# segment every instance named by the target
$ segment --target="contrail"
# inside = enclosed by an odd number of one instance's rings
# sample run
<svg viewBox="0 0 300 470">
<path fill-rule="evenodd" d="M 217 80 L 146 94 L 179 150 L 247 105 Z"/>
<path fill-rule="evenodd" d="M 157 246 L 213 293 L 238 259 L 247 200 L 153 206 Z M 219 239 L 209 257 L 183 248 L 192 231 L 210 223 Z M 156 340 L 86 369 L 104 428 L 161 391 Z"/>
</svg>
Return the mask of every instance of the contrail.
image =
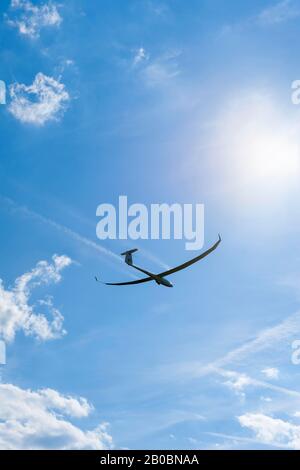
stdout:
<svg viewBox="0 0 300 470">
<path fill-rule="evenodd" d="M 15 211 L 21 213 L 37 220 L 54 228 L 59 231 L 63 232 L 67 235 L 76 240 L 95 250 L 99 253 L 106 256 L 111 258 L 119 263 L 122 263 L 122 259 L 117 255 L 115 253 L 85 237 L 79 234 L 71 229 L 48 218 L 30 209 L 25 206 L 21 206 L 14 202 L 11 198 L 5 197 L 0 195 L 0 199 Z M 155 263 L 164 269 L 168 270 L 171 267 L 162 261 L 157 257 L 148 251 L 143 248 L 141 255 L 146 258 Z M 123 269 L 120 271 L 128 273 L 126 270 Z M 134 275 L 130 274 L 131 277 L 138 278 Z"/>
<path fill-rule="evenodd" d="M 254 339 L 246 342 L 241 346 L 232 350 L 223 356 L 205 365 L 197 361 L 185 362 L 163 366 L 158 370 L 166 377 L 176 380 L 181 377 L 194 380 L 200 378 L 213 374 L 235 378 L 242 374 L 232 370 L 225 369 L 225 367 L 231 367 L 235 364 L 243 363 L 245 366 L 245 360 L 249 355 L 261 352 L 281 342 L 286 342 L 291 336 L 300 332 L 300 312 L 296 312 L 283 321 L 272 327 L 265 329 L 258 333 Z M 255 386 L 265 388 L 300 399 L 300 392 L 298 391 L 275 385 L 268 382 L 250 378 L 249 376 L 250 384 Z M 167 377 L 167 371 L 171 374 Z"/>
<path fill-rule="evenodd" d="M 162 261 L 157 257 L 148 251 L 144 249 L 143 249 L 142 253 L 144 256 L 146 258 L 155 263 L 163 268 L 163 269 L 167 270 L 171 269 L 169 268 L 171 267 Z"/>
<path fill-rule="evenodd" d="M 81 243 L 97 252 L 100 255 L 108 257 L 110 262 L 115 261 L 122 264 L 122 261 L 120 257 L 111 251 L 106 248 L 79 234 L 71 229 L 48 218 L 30 209 L 25 206 L 21 206 L 16 203 L 11 199 L 0 195 L 0 199 L 11 209 L 17 212 L 25 215 L 38 221 L 50 226 L 58 231 L 63 232 L 71 238 Z M 120 267 L 118 271 L 125 272 L 128 276 L 128 272 Z M 136 276 L 129 274 L 131 277 L 136 278 Z"/>
</svg>

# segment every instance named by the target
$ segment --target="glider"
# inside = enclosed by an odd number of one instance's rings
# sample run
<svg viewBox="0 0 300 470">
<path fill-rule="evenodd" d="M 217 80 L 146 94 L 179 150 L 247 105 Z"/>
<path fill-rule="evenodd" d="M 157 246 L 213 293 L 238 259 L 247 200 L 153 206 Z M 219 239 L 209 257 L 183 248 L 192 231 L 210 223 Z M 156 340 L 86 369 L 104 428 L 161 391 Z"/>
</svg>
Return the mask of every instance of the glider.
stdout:
<svg viewBox="0 0 300 470">
<path fill-rule="evenodd" d="M 147 282 L 151 281 L 155 281 L 158 285 L 162 285 L 166 287 L 173 287 L 173 284 L 168 280 L 165 277 L 170 275 L 176 272 L 186 268 L 199 261 L 207 256 L 217 248 L 221 241 L 220 234 L 218 240 L 213 246 L 212 246 L 207 250 L 194 258 L 174 268 L 168 270 L 164 272 L 157 274 L 152 273 L 133 264 L 133 259 L 132 254 L 139 250 L 133 249 L 125 252 L 120 255 L 125 257 L 125 263 L 143 273 L 148 276 L 144 278 L 132 281 L 115 283 L 103 283 L 106 285 L 122 286 L 127 285 L 133 285 Z M 94 278 L 98 281 L 97 277 Z"/>
</svg>

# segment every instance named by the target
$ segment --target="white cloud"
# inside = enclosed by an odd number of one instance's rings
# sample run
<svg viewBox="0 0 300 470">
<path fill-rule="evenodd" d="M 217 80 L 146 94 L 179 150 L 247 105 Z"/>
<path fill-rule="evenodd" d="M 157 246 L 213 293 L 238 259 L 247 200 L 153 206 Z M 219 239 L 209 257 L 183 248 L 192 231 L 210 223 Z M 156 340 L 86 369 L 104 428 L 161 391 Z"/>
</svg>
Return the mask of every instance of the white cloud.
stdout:
<svg viewBox="0 0 300 470">
<path fill-rule="evenodd" d="M 11 9 L 16 13 L 14 19 L 7 18 L 8 24 L 17 28 L 20 34 L 33 38 L 39 37 L 41 29 L 48 27 L 58 26 L 61 24 L 62 20 L 55 3 L 51 2 L 45 3 L 39 6 L 35 5 L 28 0 L 11 0 Z"/>
<path fill-rule="evenodd" d="M 292 1 L 288 0 L 283 0 L 263 10 L 258 16 L 258 22 L 263 25 L 270 25 L 282 23 L 300 16 L 300 9 L 294 5 Z"/>
<path fill-rule="evenodd" d="M 93 409 L 86 399 L 65 396 L 52 389 L 44 389 L 35 391 L 22 389 L 11 384 L 0 384 L 0 449 L 96 449 L 112 448 L 112 437 L 106 432 L 107 424 L 104 423 L 91 430 L 83 430 L 71 422 L 71 417 L 76 419 L 87 417 Z"/>
<path fill-rule="evenodd" d="M 59 311 L 53 306 L 51 297 L 45 300 L 41 300 L 37 303 L 42 310 L 46 309 L 51 315 L 51 319 L 47 318 L 46 313 L 35 313 L 37 307 L 33 305 L 29 305 L 29 300 L 33 289 L 43 284 L 56 283 L 61 280 L 61 271 L 71 263 L 71 259 L 66 256 L 60 256 L 54 255 L 51 264 L 45 261 L 40 261 L 32 271 L 24 274 L 16 279 L 14 287 L 6 290 L 3 286 L 2 280 L 0 280 L 0 337 L 8 342 L 14 339 L 16 332 L 22 330 L 26 335 L 30 335 L 44 341 L 60 337 L 66 333 L 63 327 L 63 317 Z"/>
<path fill-rule="evenodd" d="M 262 401 L 268 403 L 272 402 L 272 398 L 263 396 L 261 396 L 260 399 Z"/>
<path fill-rule="evenodd" d="M 136 52 L 134 56 L 133 62 L 133 66 L 137 66 L 140 63 L 146 60 L 148 60 L 149 57 L 146 51 L 143 47 L 140 47 Z"/>
<path fill-rule="evenodd" d="M 11 102 L 8 108 L 15 118 L 24 123 L 28 123 L 36 125 L 44 125 L 47 121 L 54 120 L 58 120 L 59 115 L 65 110 L 65 102 L 69 101 L 70 97 L 63 84 L 51 77 L 46 76 L 42 73 L 38 73 L 33 81 L 32 85 L 27 86 L 23 84 L 15 83 L 10 86 L 10 92 Z"/>
<path fill-rule="evenodd" d="M 276 368 L 266 368 L 262 370 L 262 373 L 269 379 L 278 379 L 279 377 L 279 370 Z"/>
<path fill-rule="evenodd" d="M 234 391 L 236 394 L 244 398 L 245 397 L 244 390 L 247 387 L 255 384 L 255 382 L 252 378 L 245 374 L 241 374 L 234 371 L 225 371 L 219 370 L 218 372 L 223 376 L 227 378 L 228 379 L 224 384 Z"/>
<path fill-rule="evenodd" d="M 291 423 L 283 420 L 270 417 L 260 413 L 248 413 L 237 417 L 241 426 L 246 427 L 254 431 L 257 439 L 263 443 L 278 446 L 287 447 L 293 449 L 300 449 L 300 426 Z"/>
<path fill-rule="evenodd" d="M 74 63 L 75 63 L 73 59 L 66 59 L 65 62 L 65 64 L 69 66 L 74 65 Z"/>
</svg>

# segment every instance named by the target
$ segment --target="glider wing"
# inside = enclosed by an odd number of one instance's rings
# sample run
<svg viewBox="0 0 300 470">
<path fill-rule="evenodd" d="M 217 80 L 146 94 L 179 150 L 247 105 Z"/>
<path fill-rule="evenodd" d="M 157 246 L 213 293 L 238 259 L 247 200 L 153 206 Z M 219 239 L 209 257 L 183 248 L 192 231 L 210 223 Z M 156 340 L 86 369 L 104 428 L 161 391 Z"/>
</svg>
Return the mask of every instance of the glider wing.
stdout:
<svg viewBox="0 0 300 470">
<path fill-rule="evenodd" d="M 221 241 L 221 238 L 219 234 L 219 238 L 217 242 L 210 248 L 196 257 L 176 267 L 164 272 L 158 274 L 158 276 L 159 276 L 163 277 L 174 273 L 186 268 L 195 263 L 199 261 L 207 256 L 217 248 Z"/>
<path fill-rule="evenodd" d="M 117 285 L 115 286 L 129 285 L 138 284 L 151 281 L 152 280 L 153 282 L 153 278 L 149 277 L 145 278 L 144 278 L 131 281 L 116 283 L 108 283 L 104 282 L 105 285 Z M 98 281 L 97 277 L 96 280 Z"/>
</svg>

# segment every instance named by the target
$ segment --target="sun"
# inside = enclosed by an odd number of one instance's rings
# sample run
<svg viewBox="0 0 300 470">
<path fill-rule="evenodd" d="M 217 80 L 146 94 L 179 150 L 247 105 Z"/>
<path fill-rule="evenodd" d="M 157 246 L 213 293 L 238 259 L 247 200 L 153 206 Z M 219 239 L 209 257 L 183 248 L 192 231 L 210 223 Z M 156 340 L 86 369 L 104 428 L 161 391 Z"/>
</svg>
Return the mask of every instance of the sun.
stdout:
<svg viewBox="0 0 300 470">
<path fill-rule="evenodd" d="M 286 130 L 278 129 L 271 130 L 267 129 L 258 129 L 252 134 L 246 136 L 243 145 L 241 145 L 240 151 L 243 156 L 243 163 L 240 170 L 243 175 L 243 178 L 254 184 L 263 184 L 269 186 L 283 183 L 287 183 L 293 179 L 299 173 L 299 147 L 295 138 Z"/>
<path fill-rule="evenodd" d="M 222 129 L 219 138 L 220 145 L 223 153 L 222 162 L 222 170 L 228 184 L 239 197 L 247 196 L 253 200 L 258 196 L 262 201 L 264 194 L 280 196 L 295 184 L 299 185 L 300 168 L 299 133 L 297 127 L 287 116 L 280 112 L 272 100 L 264 96 L 251 95 L 246 97 L 239 98 L 222 116 L 221 125 Z"/>
</svg>

